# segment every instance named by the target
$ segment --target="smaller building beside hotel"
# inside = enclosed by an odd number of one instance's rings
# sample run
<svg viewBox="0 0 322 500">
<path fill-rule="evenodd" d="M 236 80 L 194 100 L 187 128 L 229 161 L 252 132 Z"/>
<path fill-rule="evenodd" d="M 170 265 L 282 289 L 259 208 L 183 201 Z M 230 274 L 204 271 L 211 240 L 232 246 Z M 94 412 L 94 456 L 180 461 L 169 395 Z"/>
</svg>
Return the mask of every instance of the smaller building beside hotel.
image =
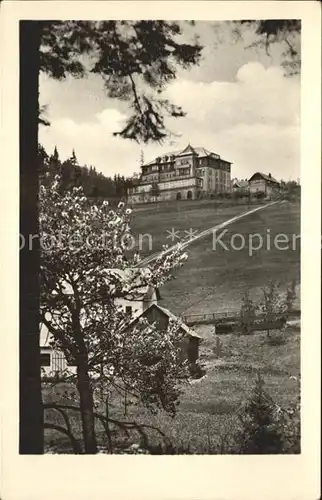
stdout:
<svg viewBox="0 0 322 500">
<path fill-rule="evenodd" d="M 280 190 L 280 184 L 277 180 L 272 177 L 270 173 L 266 175 L 260 172 L 257 172 L 251 176 L 249 180 L 249 189 L 251 194 L 262 193 L 266 196 L 270 196 L 276 191 Z"/>
</svg>

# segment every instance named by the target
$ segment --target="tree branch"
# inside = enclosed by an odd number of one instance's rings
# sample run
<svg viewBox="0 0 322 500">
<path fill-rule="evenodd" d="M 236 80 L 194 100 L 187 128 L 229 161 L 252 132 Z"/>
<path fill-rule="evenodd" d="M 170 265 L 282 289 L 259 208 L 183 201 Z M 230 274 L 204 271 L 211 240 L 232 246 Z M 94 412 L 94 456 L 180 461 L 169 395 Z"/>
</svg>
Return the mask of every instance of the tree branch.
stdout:
<svg viewBox="0 0 322 500">
<path fill-rule="evenodd" d="M 79 444 L 73 435 L 73 434 L 63 427 L 60 426 L 55 424 L 49 423 L 44 423 L 44 429 L 52 429 L 67 435 L 71 443 L 73 450 L 75 454 L 80 454 L 82 453 Z"/>
<path fill-rule="evenodd" d="M 140 113 L 141 117 L 143 117 L 143 112 L 140 104 L 138 94 L 137 96 L 136 86 L 132 75 L 130 73 L 129 76 L 131 83 L 132 90 L 134 97 L 134 101 L 136 105 L 138 110 Z"/>
</svg>

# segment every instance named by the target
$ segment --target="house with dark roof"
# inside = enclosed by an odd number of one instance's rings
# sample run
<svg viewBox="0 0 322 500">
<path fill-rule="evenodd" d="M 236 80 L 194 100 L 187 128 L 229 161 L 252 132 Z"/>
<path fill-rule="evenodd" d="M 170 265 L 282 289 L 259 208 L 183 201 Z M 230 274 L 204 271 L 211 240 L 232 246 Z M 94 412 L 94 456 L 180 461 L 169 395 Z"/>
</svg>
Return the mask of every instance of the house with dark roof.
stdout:
<svg viewBox="0 0 322 500">
<path fill-rule="evenodd" d="M 116 305 L 129 315 L 129 322 L 125 328 L 133 328 L 140 318 L 146 318 L 148 322 L 161 330 L 166 330 L 170 319 L 179 322 L 181 332 L 185 333 L 181 346 L 181 351 L 183 359 L 188 359 L 189 363 L 194 363 L 198 359 L 199 353 L 199 345 L 201 337 L 193 330 L 166 308 L 160 306 L 157 302 L 161 300 L 160 293 L 158 288 L 150 284 L 151 271 L 147 268 L 129 268 L 125 269 L 107 269 L 107 280 L 109 286 L 122 287 L 122 296 L 115 299 Z M 45 324 L 41 321 L 40 328 L 40 346 L 41 356 L 42 376 L 49 377 L 65 375 L 76 375 L 76 367 L 68 363 L 62 351 L 52 345 L 53 338 Z M 69 296 L 73 295 L 73 290 L 71 286 L 66 283 L 63 289 L 63 293 Z M 48 321 L 51 321 L 51 316 L 48 312 L 46 315 Z"/>
<path fill-rule="evenodd" d="M 232 163 L 221 158 L 219 154 L 210 151 L 202 147 L 194 147 L 189 144 L 183 150 L 169 152 L 161 156 L 156 157 L 151 161 L 141 166 L 141 175 L 139 184 L 129 189 L 128 194 L 128 200 L 130 204 L 158 201 L 189 199 L 197 199 L 204 193 L 225 193 L 231 191 L 231 167 Z"/>
<path fill-rule="evenodd" d="M 248 191 L 249 185 L 249 184 L 248 180 L 244 179 L 240 179 L 240 180 L 236 178 L 234 179 L 233 179 L 231 184 L 232 186 L 232 190 L 233 192 L 238 191 L 244 191 L 244 192 Z"/>
<path fill-rule="evenodd" d="M 272 177 L 270 173 L 267 175 L 260 172 L 255 172 L 249 179 L 249 189 L 251 194 L 263 193 L 265 197 L 269 197 L 275 192 L 280 190 L 280 183 L 276 179 Z"/>
</svg>

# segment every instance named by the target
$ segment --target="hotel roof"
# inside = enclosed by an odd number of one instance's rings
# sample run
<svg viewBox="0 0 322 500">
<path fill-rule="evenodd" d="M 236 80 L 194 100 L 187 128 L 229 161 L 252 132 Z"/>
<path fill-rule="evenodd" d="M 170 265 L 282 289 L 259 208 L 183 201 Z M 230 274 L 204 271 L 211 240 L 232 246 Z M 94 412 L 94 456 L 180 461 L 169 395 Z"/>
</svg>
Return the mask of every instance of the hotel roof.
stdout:
<svg viewBox="0 0 322 500">
<path fill-rule="evenodd" d="M 220 155 L 209 150 L 203 147 L 194 147 L 189 144 L 188 145 L 188 146 L 182 150 L 179 150 L 165 153 L 165 154 L 157 156 L 153 160 L 149 162 L 144 164 L 144 166 L 146 166 L 151 165 L 156 163 L 157 158 L 161 157 L 162 158 L 166 156 L 168 157 L 172 156 L 176 157 L 181 156 L 183 156 L 187 154 L 193 154 L 198 156 L 199 157 L 211 157 L 220 158 Z"/>
</svg>

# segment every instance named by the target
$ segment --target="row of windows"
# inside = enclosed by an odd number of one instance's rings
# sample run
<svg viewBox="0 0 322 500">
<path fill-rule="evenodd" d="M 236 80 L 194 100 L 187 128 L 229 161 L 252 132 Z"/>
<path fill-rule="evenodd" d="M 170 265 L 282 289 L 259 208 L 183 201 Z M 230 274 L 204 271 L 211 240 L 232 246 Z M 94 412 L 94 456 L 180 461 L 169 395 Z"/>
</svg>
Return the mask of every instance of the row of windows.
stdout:
<svg viewBox="0 0 322 500">
<path fill-rule="evenodd" d="M 172 168 L 175 157 L 165 157 L 162 159 L 157 157 L 156 164 L 143 167 L 142 173 L 145 174 L 153 172 L 160 170 L 167 170 Z M 210 166 L 220 168 L 226 170 L 230 165 L 229 163 L 220 159 L 221 156 L 215 155 L 212 157 L 197 158 L 197 165 L 200 166 L 206 166 L 204 167 Z M 190 163 L 191 158 L 183 158 L 181 159 L 177 159 L 176 162 L 179 165 L 184 165 Z M 161 159 L 165 163 L 163 165 Z"/>
<path fill-rule="evenodd" d="M 197 160 L 199 166 L 206 166 L 224 169 L 229 168 L 229 163 L 228 163 L 224 161 L 218 161 L 219 159 L 219 157 L 215 159 L 213 158 L 201 158 Z"/>
<path fill-rule="evenodd" d="M 178 162 L 180 165 L 184 165 L 189 164 L 189 160 L 187 159 L 182 159 Z"/>
<path fill-rule="evenodd" d="M 179 175 L 189 175 L 190 173 L 190 167 L 186 168 L 180 168 L 178 169 Z"/>
<path fill-rule="evenodd" d="M 220 176 L 219 175 L 226 177 L 229 177 L 229 173 L 227 172 L 223 172 L 222 170 L 210 168 L 207 168 L 209 175 L 213 176 L 214 175 Z M 196 170 L 199 172 L 202 172 L 203 174 L 205 173 L 205 169 L 200 169 L 200 168 Z"/>
</svg>

